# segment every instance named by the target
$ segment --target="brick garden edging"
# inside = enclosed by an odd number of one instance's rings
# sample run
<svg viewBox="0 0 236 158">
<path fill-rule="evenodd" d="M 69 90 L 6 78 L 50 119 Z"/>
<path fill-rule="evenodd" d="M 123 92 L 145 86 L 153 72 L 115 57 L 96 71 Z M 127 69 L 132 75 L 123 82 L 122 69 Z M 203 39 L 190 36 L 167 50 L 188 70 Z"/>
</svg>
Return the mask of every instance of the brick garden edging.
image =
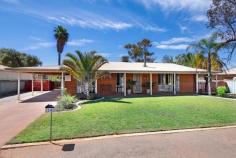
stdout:
<svg viewBox="0 0 236 158">
<path fill-rule="evenodd" d="M 88 102 L 92 101 L 95 102 L 100 101 L 104 99 L 104 97 L 101 98 L 93 100 L 81 100 L 75 103 L 77 107 L 75 109 L 71 110 L 59 111 L 54 111 L 57 112 L 69 112 L 76 111 L 82 108 L 81 105 Z"/>
</svg>

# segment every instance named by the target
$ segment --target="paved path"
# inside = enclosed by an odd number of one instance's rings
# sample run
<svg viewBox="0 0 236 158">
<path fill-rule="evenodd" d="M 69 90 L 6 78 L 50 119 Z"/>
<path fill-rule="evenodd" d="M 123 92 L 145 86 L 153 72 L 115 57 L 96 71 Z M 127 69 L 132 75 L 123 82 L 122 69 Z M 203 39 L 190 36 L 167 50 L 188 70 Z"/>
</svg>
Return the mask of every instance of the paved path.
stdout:
<svg viewBox="0 0 236 158">
<path fill-rule="evenodd" d="M 0 146 L 2 146 L 8 141 L 16 135 L 28 125 L 37 118 L 45 111 L 44 109 L 45 105 L 49 103 L 54 103 L 55 105 L 55 98 L 58 94 L 58 91 L 53 91 L 51 92 L 34 92 L 34 96 L 33 98 L 31 93 L 25 93 L 21 95 L 21 97 L 23 101 L 19 102 L 17 100 L 17 96 L 13 96 L 0 99 Z"/>
<path fill-rule="evenodd" d="M 75 140 L 75 146 L 73 151 L 62 151 L 62 145 L 45 145 L 26 147 L 12 149 L 2 150 L 0 154 L 0 158 L 43 158 L 47 157 L 54 158 L 122 158 L 232 158 L 236 157 L 236 128 L 230 128 L 226 129 L 209 130 L 201 131 L 197 131 L 177 133 L 167 134 L 157 134 L 141 136 L 135 136 L 114 138 L 110 138 L 90 140 Z"/>
</svg>

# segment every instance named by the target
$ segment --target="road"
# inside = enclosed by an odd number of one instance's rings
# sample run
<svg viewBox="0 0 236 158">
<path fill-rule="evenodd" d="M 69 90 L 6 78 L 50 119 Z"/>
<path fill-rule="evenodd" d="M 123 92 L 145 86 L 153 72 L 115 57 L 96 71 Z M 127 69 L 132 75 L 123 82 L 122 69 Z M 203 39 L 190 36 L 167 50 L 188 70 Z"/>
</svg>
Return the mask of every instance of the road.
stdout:
<svg viewBox="0 0 236 158">
<path fill-rule="evenodd" d="M 232 158 L 236 157 L 236 128 L 229 128 L 227 129 L 208 130 L 200 131 L 184 132 L 168 134 L 153 134 L 138 136 L 132 136 L 116 137 L 101 139 L 84 140 L 78 139 L 72 141 L 75 145 L 73 150 L 73 145 L 69 146 L 72 151 L 65 151 L 62 149 L 66 142 L 60 144 L 54 145 L 43 145 L 10 149 L 4 150 L 1 151 L 0 156 L 2 158 L 43 158 L 47 157 L 54 158 Z"/>
</svg>

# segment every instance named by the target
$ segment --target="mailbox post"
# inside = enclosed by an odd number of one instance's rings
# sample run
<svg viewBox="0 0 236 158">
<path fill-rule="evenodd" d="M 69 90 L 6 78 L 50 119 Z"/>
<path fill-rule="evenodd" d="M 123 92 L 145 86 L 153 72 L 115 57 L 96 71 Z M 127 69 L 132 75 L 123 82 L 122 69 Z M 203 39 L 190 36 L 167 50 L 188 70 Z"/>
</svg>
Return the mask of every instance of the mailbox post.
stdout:
<svg viewBox="0 0 236 158">
<path fill-rule="evenodd" d="M 50 112 L 50 142 L 52 142 L 52 113 L 54 109 L 54 106 L 50 104 L 49 104 L 45 106 L 45 111 L 46 113 Z"/>
</svg>

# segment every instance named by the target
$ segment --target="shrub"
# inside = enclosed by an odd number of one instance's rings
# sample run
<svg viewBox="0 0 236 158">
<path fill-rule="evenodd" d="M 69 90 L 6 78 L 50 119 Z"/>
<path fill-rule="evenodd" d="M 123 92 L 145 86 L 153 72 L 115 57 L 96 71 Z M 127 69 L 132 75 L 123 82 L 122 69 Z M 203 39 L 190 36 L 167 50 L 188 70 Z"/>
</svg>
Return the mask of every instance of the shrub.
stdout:
<svg viewBox="0 0 236 158">
<path fill-rule="evenodd" d="M 134 86 L 136 82 L 137 81 L 130 80 L 130 78 L 127 82 L 127 89 L 132 89 L 132 86 Z"/>
<path fill-rule="evenodd" d="M 149 81 L 145 82 L 146 83 L 142 86 L 145 87 L 148 89 L 150 88 L 150 81 Z M 155 86 L 155 82 L 152 82 L 152 86 Z"/>
<path fill-rule="evenodd" d="M 77 97 L 78 98 L 81 100 L 93 100 L 101 98 L 101 96 L 97 94 L 93 93 L 90 93 L 89 98 L 87 98 L 86 94 L 78 94 Z"/>
<path fill-rule="evenodd" d="M 218 87 L 217 88 L 217 95 L 221 96 L 225 96 L 225 94 L 229 91 L 227 87 L 225 86 L 220 86 Z"/>
<path fill-rule="evenodd" d="M 97 94 L 93 93 L 91 93 L 88 99 L 91 100 L 93 100 L 101 98 L 101 96 Z"/>
<path fill-rule="evenodd" d="M 74 102 L 75 104 L 76 100 L 75 96 L 71 96 L 68 94 L 63 94 L 65 95 L 61 96 L 57 104 L 59 107 L 59 109 L 73 109 L 75 105 Z"/>
</svg>

